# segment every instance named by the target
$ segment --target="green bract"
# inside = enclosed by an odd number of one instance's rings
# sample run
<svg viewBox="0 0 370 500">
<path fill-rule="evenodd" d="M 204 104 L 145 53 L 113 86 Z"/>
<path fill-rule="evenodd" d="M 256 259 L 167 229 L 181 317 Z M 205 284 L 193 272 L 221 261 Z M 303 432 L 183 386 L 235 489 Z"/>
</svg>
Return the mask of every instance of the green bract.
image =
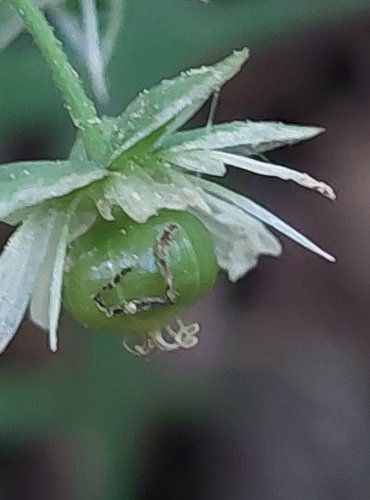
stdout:
<svg viewBox="0 0 370 500">
<path fill-rule="evenodd" d="M 332 188 L 306 174 L 255 158 L 256 154 L 311 138 L 323 131 L 319 128 L 268 122 L 235 122 L 186 131 L 178 131 L 212 94 L 217 93 L 225 82 L 238 72 L 249 55 L 243 48 L 215 65 L 185 72 L 173 79 L 163 81 L 149 91 L 143 91 L 119 117 L 98 118 L 89 100 L 78 117 L 82 104 L 70 92 L 66 98 L 80 135 L 68 160 L 63 162 L 38 162 L 4 165 L 0 171 L 0 216 L 13 223 L 24 222 L 10 239 L 0 259 L 0 350 L 4 350 L 14 335 L 29 304 L 31 320 L 49 331 L 51 350 L 57 350 L 57 329 L 64 277 L 64 299 L 68 309 L 78 320 L 89 327 L 126 333 L 140 332 L 144 344 L 135 348 L 135 353 L 144 354 L 155 347 L 166 350 L 195 345 L 196 325 L 187 327 L 178 320 L 176 330 L 168 325 L 183 308 L 197 300 L 212 284 L 220 267 L 235 282 L 256 265 L 260 255 L 280 255 L 282 245 L 266 226 L 271 226 L 310 250 L 330 260 L 335 259 L 305 237 L 252 200 L 202 178 L 202 174 L 219 177 L 225 175 L 229 166 L 258 174 L 292 181 L 318 192 L 331 199 L 335 197 Z"/>
<path fill-rule="evenodd" d="M 86 161 L 70 160 L 72 161 L 47 161 L 14 163 L 2 165 L 0 169 L 0 184 L 1 188 L 0 211 L 0 216 L 2 220 L 18 210 L 23 209 L 37 205 L 45 201 L 60 197 L 78 189 L 86 186 L 97 180 L 104 178 L 107 174 L 105 170 L 92 162 Z"/>
</svg>

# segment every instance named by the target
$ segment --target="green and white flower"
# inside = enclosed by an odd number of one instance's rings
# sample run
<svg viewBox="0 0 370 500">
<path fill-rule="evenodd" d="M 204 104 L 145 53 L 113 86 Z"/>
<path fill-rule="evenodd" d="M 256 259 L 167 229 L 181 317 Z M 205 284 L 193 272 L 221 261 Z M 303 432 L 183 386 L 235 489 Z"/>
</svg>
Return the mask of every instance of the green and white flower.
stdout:
<svg viewBox="0 0 370 500">
<path fill-rule="evenodd" d="M 327 185 L 304 173 L 256 159 L 260 153 L 309 139 L 323 132 L 320 128 L 269 122 L 233 122 L 185 131 L 178 131 L 222 85 L 235 75 L 248 58 L 247 48 L 234 53 L 213 66 L 190 70 L 171 80 L 165 80 L 150 90 L 140 93 L 120 116 L 100 119 L 94 125 L 100 127 L 106 142 L 105 152 L 97 161 L 86 154 L 82 140 L 78 139 L 68 160 L 57 162 L 12 163 L 0 167 L 0 218 L 15 225 L 23 221 L 10 239 L 0 258 L 0 352 L 4 350 L 15 334 L 28 308 L 32 321 L 49 331 L 50 350 L 57 350 L 57 331 L 61 305 L 62 287 L 68 243 L 86 231 L 98 215 L 110 221 L 118 207 L 134 220 L 143 223 L 163 209 L 189 211 L 201 220 L 213 236 L 218 263 L 232 281 L 236 281 L 256 265 L 261 255 L 278 256 L 282 245 L 269 228 L 274 229 L 328 260 L 334 261 L 333 257 L 259 204 L 208 179 L 226 175 L 228 166 L 253 173 L 292 181 L 304 187 L 312 189 L 331 199 L 335 198 L 333 190 Z"/>
</svg>

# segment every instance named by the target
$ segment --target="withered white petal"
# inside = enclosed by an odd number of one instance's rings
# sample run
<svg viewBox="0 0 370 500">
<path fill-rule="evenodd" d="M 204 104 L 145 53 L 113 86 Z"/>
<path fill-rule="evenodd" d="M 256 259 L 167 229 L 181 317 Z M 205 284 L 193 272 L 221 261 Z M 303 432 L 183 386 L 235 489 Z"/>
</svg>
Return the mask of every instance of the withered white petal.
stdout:
<svg viewBox="0 0 370 500">
<path fill-rule="evenodd" d="M 206 191 L 213 194 L 223 200 L 225 200 L 239 208 L 285 235 L 304 247 L 313 252 L 334 263 L 335 258 L 289 225 L 267 210 L 250 199 L 218 185 L 203 179 L 197 179 L 198 184 Z"/>
<path fill-rule="evenodd" d="M 33 289 L 30 308 L 30 315 L 33 322 L 49 332 L 49 347 L 55 353 L 57 349 L 57 330 L 61 307 L 61 298 L 64 267 L 65 260 L 72 214 L 75 208 L 72 204 L 68 210 L 55 212 L 52 228 L 46 253 L 43 264 L 40 269 Z"/>
<path fill-rule="evenodd" d="M 286 181 L 290 180 L 304 187 L 315 190 L 324 196 L 332 200 L 336 198 L 335 194 L 332 188 L 322 181 L 318 181 L 306 173 L 297 171 L 283 166 L 277 165 L 267 162 L 257 160 L 247 157 L 225 152 L 213 151 L 209 153 L 211 160 L 219 160 L 224 162 L 224 163 L 259 175 L 277 177 Z"/>
<path fill-rule="evenodd" d="M 49 347 L 53 352 L 57 352 L 58 345 L 57 332 L 61 308 L 62 292 L 64 265 L 66 257 L 68 240 L 68 236 L 72 213 L 72 210 L 63 214 L 65 216 L 60 218 L 60 237 L 56 249 L 54 265 L 52 271 L 50 288 L 49 307 Z"/>
<path fill-rule="evenodd" d="M 193 210 L 193 212 L 204 224 L 213 236 L 215 244 L 215 250 L 218 262 L 221 268 L 227 271 L 230 281 L 236 281 L 257 265 L 259 256 L 264 255 L 278 256 L 281 252 L 281 243 L 267 229 L 262 223 L 231 204 L 219 199 L 209 194 L 205 194 L 205 198 L 209 207 L 211 208 L 211 213 L 203 213 L 199 210 Z"/>
<path fill-rule="evenodd" d="M 54 212 L 50 229 L 49 239 L 42 265 L 36 278 L 32 293 L 30 305 L 30 318 L 35 324 L 46 330 L 49 328 L 49 301 L 51 277 L 55 259 L 56 249 L 58 244 L 60 225 L 58 222 L 60 215 L 56 212 Z"/>
</svg>

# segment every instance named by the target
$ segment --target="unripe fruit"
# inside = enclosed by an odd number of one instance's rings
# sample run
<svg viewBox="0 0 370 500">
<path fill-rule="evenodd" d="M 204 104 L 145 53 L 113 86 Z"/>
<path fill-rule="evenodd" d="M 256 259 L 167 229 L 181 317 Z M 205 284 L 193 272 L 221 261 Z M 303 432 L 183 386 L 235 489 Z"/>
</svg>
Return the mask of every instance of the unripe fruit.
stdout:
<svg viewBox="0 0 370 500">
<path fill-rule="evenodd" d="M 196 217 L 186 212 L 164 210 L 143 224 L 137 223 L 121 212 L 116 215 L 115 221 L 107 221 L 99 218 L 90 230 L 71 244 L 67 257 L 67 268 L 65 272 L 63 298 L 65 306 L 78 321 L 91 329 L 125 333 L 130 332 L 142 333 L 160 328 L 168 324 L 185 308 L 194 303 L 214 284 L 219 270 L 215 256 L 213 240 L 209 232 Z"/>
</svg>

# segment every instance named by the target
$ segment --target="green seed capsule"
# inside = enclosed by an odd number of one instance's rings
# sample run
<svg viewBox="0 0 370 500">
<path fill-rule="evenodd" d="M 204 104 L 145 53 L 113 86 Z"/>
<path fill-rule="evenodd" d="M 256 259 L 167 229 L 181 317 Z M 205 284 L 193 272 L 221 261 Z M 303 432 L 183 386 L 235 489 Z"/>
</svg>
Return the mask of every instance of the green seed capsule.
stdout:
<svg viewBox="0 0 370 500">
<path fill-rule="evenodd" d="M 186 212 L 164 210 L 143 224 L 137 223 L 121 213 L 111 222 L 99 219 L 88 232 L 71 244 L 67 258 L 68 266 L 64 279 L 63 301 L 66 307 L 79 322 L 92 329 L 116 332 L 135 332 L 142 333 L 162 327 L 169 323 L 185 308 L 194 303 L 214 284 L 219 270 L 216 259 L 212 237 L 202 223 L 194 216 Z"/>
</svg>

